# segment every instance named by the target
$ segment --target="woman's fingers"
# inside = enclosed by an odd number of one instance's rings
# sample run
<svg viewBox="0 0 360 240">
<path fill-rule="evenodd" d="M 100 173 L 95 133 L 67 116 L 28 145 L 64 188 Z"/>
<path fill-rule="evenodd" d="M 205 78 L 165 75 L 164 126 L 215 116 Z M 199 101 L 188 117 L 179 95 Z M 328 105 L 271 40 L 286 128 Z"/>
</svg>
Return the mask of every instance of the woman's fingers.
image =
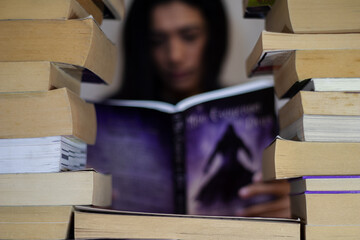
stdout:
<svg viewBox="0 0 360 240">
<path fill-rule="evenodd" d="M 269 182 L 263 183 L 265 182 L 258 182 L 244 187 L 240 189 L 239 194 L 240 197 L 246 199 L 259 195 L 269 194 L 281 197 L 282 196 L 286 196 L 289 194 L 290 190 L 290 184 L 285 180 L 278 180 L 280 181 Z"/>
<path fill-rule="evenodd" d="M 239 194 L 240 198 L 245 199 L 249 199 L 256 196 L 261 195 L 271 195 L 276 197 L 276 199 L 269 202 L 262 203 L 253 205 L 238 212 L 238 216 L 257 217 L 276 217 L 289 218 L 291 217 L 290 206 L 290 197 L 289 199 L 290 186 L 289 182 L 285 180 L 277 180 L 279 181 L 267 182 L 263 182 L 257 181 L 250 185 L 244 187 L 239 190 Z M 259 178 L 259 176 L 256 177 Z"/>
<path fill-rule="evenodd" d="M 249 217 L 274 217 L 289 218 L 291 217 L 290 206 L 290 200 L 288 196 L 273 201 L 255 205 L 249 207 L 239 211 L 237 214 L 240 216 Z"/>
<path fill-rule="evenodd" d="M 258 172 L 257 172 L 254 174 L 252 179 L 253 183 L 257 183 L 262 181 L 263 177 L 262 179 L 262 172 L 260 171 Z"/>
</svg>

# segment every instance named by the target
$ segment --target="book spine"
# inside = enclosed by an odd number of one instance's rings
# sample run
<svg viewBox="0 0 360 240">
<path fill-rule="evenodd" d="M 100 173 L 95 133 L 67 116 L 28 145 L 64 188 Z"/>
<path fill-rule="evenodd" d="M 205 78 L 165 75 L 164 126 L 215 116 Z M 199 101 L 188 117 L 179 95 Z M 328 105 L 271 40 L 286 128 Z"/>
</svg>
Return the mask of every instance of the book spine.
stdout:
<svg viewBox="0 0 360 240">
<path fill-rule="evenodd" d="M 186 214 L 186 185 L 185 160 L 184 162 L 185 156 L 185 144 L 184 140 L 185 138 L 184 133 L 185 135 L 185 130 L 184 117 L 182 113 L 177 113 L 173 115 L 173 127 L 174 149 L 174 179 L 175 199 L 174 197 L 175 203 L 175 209 L 176 213 L 181 214 Z"/>
</svg>

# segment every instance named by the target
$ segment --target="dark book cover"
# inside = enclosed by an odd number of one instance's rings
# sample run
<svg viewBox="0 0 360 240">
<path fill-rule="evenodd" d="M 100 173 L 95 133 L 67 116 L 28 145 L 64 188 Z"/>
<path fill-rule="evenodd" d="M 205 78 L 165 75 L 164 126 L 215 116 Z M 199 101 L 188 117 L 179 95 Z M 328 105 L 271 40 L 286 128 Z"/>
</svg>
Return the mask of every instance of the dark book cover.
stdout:
<svg viewBox="0 0 360 240">
<path fill-rule="evenodd" d="M 118 100 L 96 105 L 98 128 L 96 144 L 88 147 L 88 165 L 101 172 L 111 173 L 113 177 L 113 208 L 121 210 L 168 213 L 181 213 L 215 215 L 234 215 L 238 209 L 251 204 L 240 199 L 237 193 L 239 188 L 250 183 L 254 172 L 261 170 L 261 158 L 263 150 L 275 138 L 277 129 L 274 105 L 274 94 L 270 82 L 260 81 L 214 91 L 189 98 L 175 106 L 149 101 L 134 101 Z"/>
<path fill-rule="evenodd" d="M 106 104 L 96 104 L 96 108 L 98 125 L 96 144 L 88 147 L 88 165 L 94 168 L 98 171 L 112 174 L 113 182 L 113 203 L 112 208 L 122 210 L 140 211 L 151 212 L 174 212 L 173 175 L 173 162 L 169 160 L 173 158 L 172 147 L 172 135 L 171 116 L 167 113 L 150 109 L 144 108 L 110 105 Z"/>
<path fill-rule="evenodd" d="M 272 141 L 276 133 L 276 120 L 274 112 L 274 100 L 272 88 L 267 88 L 204 103 L 188 109 L 185 113 L 185 150 L 187 193 L 187 212 L 194 214 L 232 215 L 241 208 L 252 203 L 243 201 L 237 195 L 240 188 L 251 183 L 253 174 L 261 169 L 262 152 Z"/>
</svg>

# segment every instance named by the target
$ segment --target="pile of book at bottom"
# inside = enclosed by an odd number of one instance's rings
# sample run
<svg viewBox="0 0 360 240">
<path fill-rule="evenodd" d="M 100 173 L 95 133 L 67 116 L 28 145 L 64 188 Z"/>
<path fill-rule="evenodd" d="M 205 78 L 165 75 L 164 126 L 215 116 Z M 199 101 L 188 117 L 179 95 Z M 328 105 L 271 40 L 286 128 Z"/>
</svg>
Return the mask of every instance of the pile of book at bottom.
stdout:
<svg viewBox="0 0 360 240">
<path fill-rule="evenodd" d="M 20 92 L 0 92 L 0 235 L 0 239 L 63 239 L 71 237 L 72 218 L 74 205 L 90 205 L 106 207 L 111 205 L 111 176 L 98 173 L 93 170 L 85 170 L 87 145 L 94 143 L 96 136 L 96 118 L 94 106 L 81 99 L 79 95 L 66 88 L 60 88 L 48 91 Z"/>
<path fill-rule="evenodd" d="M 84 205 L 107 206 L 111 204 L 111 177 L 100 174 L 92 170 L 79 171 L 52 173 L 33 173 L 11 174 L 0 174 L 0 239 L 66 239 L 73 236 L 72 224 L 73 209 L 73 205 Z"/>
<path fill-rule="evenodd" d="M 360 235 L 360 201 L 360 160 L 360 107 L 359 72 L 354 62 L 359 55 L 359 50 L 353 49 L 345 50 L 294 50 L 287 61 L 274 76 L 276 92 L 280 98 L 287 92 L 292 97 L 279 111 L 280 136 L 264 151 L 263 164 L 263 174 L 264 180 L 291 179 L 291 204 L 293 217 L 300 217 L 304 224 L 303 231 L 303 238 L 307 240 L 334 239 L 358 239 Z M 348 66 L 347 70 L 348 74 L 355 74 L 350 77 L 344 72 L 341 64 Z M 306 80 L 302 79 L 303 73 L 307 73 Z M 312 71 L 310 67 L 316 66 L 316 71 Z M 325 60 L 330 64 L 321 64 Z M 299 85 L 306 85 L 302 89 Z M 334 76 L 336 72 L 340 75 Z M 342 73 L 345 77 L 341 78 Z"/>
<path fill-rule="evenodd" d="M 3 184 L 1 188 L 7 185 L 7 190 L 12 197 L 12 204 L 21 204 L 21 206 L 0 206 L 0 239 L 101 239 L 105 238 L 128 239 L 158 239 L 211 240 L 237 240 L 242 239 L 267 240 L 300 240 L 300 224 L 299 220 L 229 217 L 215 217 L 127 212 L 82 206 L 71 206 L 71 204 L 102 205 L 106 204 L 111 187 L 108 183 L 108 178 L 91 171 L 80 171 L 74 172 L 52 174 L 20 174 L 18 178 L 23 178 L 22 187 L 11 177 Z M 54 204 L 59 206 L 24 206 L 28 204 L 44 204 L 43 199 L 47 199 L 47 204 Z M 11 185 L 16 185 L 14 189 L 21 190 L 12 193 Z M 87 184 L 93 180 L 93 185 Z"/>
<path fill-rule="evenodd" d="M 84 239 L 104 238 L 139 239 L 163 239 L 206 240 L 239 240 L 243 239 L 260 240 L 281 240 L 300 240 L 300 224 L 299 220 L 260 218 L 224 217 L 196 216 L 186 215 L 161 214 L 140 213 L 109 210 L 77 206 L 74 219 L 75 225 L 75 238 Z"/>
<path fill-rule="evenodd" d="M 303 141 L 287 140 L 279 137 L 264 151 L 263 164 L 263 176 L 266 181 L 286 178 L 291 180 L 291 209 L 293 217 L 299 217 L 303 223 L 303 239 L 309 240 L 334 239 L 359 239 L 360 233 L 360 217 L 359 213 L 360 207 L 360 163 L 359 159 L 360 153 L 359 130 L 359 106 L 360 94 L 347 92 L 330 92 L 300 91 L 279 111 L 280 129 L 280 135 L 289 139 L 298 139 Z M 292 123 L 283 129 L 286 121 Z M 347 115 L 345 112 L 352 113 Z"/>
<path fill-rule="evenodd" d="M 0 204 L 0 239 L 97 239 L 101 238 L 134 239 L 155 239 L 230 240 L 248 239 L 261 240 L 265 239 L 274 240 L 300 240 L 300 222 L 297 220 L 231 217 L 213 217 L 182 215 L 137 213 L 102 209 L 85 206 L 71 206 L 75 204 L 104 206 L 109 204 L 111 189 L 110 178 L 92 171 L 93 170 L 84 171 L 53 173 L 19 174 L 6 174 L 0 175 Z M 46 204 L 49 206 L 29 206 Z"/>
<path fill-rule="evenodd" d="M 96 118 L 94 106 L 81 99 L 77 94 L 66 88 L 60 88 L 48 91 L 20 92 L 0 92 L 0 217 L 0 239 L 63 239 L 71 237 L 71 221 L 74 205 L 92 205 L 106 207 L 111 205 L 111 176 L 101 174 L 91 170 L 85 170 L 86 160 L 87 144 L 92 144 L 96 137 Z"/>
<path fill-rule="evenodd" d="M 274 142 L 264 153 L 264 163 L 269 169 L 263 171 L 265 180 L 286 178 L 290 178 L 291 194 L 291 212 L 294 217 L 299 217 L 303 223 L 302 230 L 302 239 L 310 240 L 333 239 L 359 239 L 360 233 L 360 175 L 334 175 L 336 171 L 339 174 L 352 174 L 359 170 L 360 164 L 359 158 L 360 150 L 359 143 L 327 142 L 301 142 L 282 139 L 278 138 Z"/>
<path fill-rule="evenodd" d="M 290 98 L 289 102 L 280 109 L 279 114 L 280 136 L 285 139 L 277 139 L 264 151 L 263 166 L 263 180 L 291 179 L 291 206 L 293 215 L 301 218 L 304 224 L 302 238 L 307 240 L 336 239 L 359 239 L 360 233 L 360 186 L 359 182 L 360 166 L 360 67 L 359 63 L 360 49 L 360 18 L 354 16 L 359 14 L 360 1 L 352 0 L 337 1 L 321 0 L 276 0 L 265 18 L 266 31 L 263 32 L 247 60 L 247 71 L 249 76 L 270 71 L 274 73 L 274 87 L 278 98 Z"/>
<path fill-rule="evenodd" d="M 73 236 L 72 223 L 73 205 L 91 205 L 103 207 L 111 206 L 111 176 L 102 174 L 90 169 L 85 170 L 86 162 L 87 145 L 94 143 L 96 136 L 96 118 L 94 106 L 81 99 L 79 95 L 66 88 L 61 88 L 47 91 L 12 92 L 0 90 L 0 239 L 65 239 Z M 3 80 L 2 75 L 5 71 L 0 71 L 0 79 Z M 45 61 L 44 66 L 52 66 Z M 11 65 L 23 65 L 15 62 Z M 0 70 L 1 68 L 5 63 L 0 63 Z"/>
</svg>

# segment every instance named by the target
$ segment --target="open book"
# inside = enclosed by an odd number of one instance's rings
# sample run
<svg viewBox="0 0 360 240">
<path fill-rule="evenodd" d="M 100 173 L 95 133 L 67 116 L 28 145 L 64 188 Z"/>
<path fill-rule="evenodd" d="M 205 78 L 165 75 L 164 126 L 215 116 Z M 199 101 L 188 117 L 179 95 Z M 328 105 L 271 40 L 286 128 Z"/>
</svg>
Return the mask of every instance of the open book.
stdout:
<svg viewBox="0 0 360 240">
<path fill-rule="evenodd" d="M 193 96 L 180 102 L 175 106 L 161 102 L 143 101 L 111 100 L 102 104 L 96 104 L 98 131 L 96 145 L 88 147 L 88 160 L 89 166 L 106 173 L 111 173 L 113 177 L 113 208 L 123 210 L 168 213 L 178 213 L 232 215 L 238 210 L 251 203 L 239 200 L 238 193 L 239 188 L 251 183 L 253 174 L 261 169 L 262 150 L 270 143 L 276 135 L 277 128 L 274 107 L 274 95 L 271 81 L 257 81 Z"/>
</svg>

